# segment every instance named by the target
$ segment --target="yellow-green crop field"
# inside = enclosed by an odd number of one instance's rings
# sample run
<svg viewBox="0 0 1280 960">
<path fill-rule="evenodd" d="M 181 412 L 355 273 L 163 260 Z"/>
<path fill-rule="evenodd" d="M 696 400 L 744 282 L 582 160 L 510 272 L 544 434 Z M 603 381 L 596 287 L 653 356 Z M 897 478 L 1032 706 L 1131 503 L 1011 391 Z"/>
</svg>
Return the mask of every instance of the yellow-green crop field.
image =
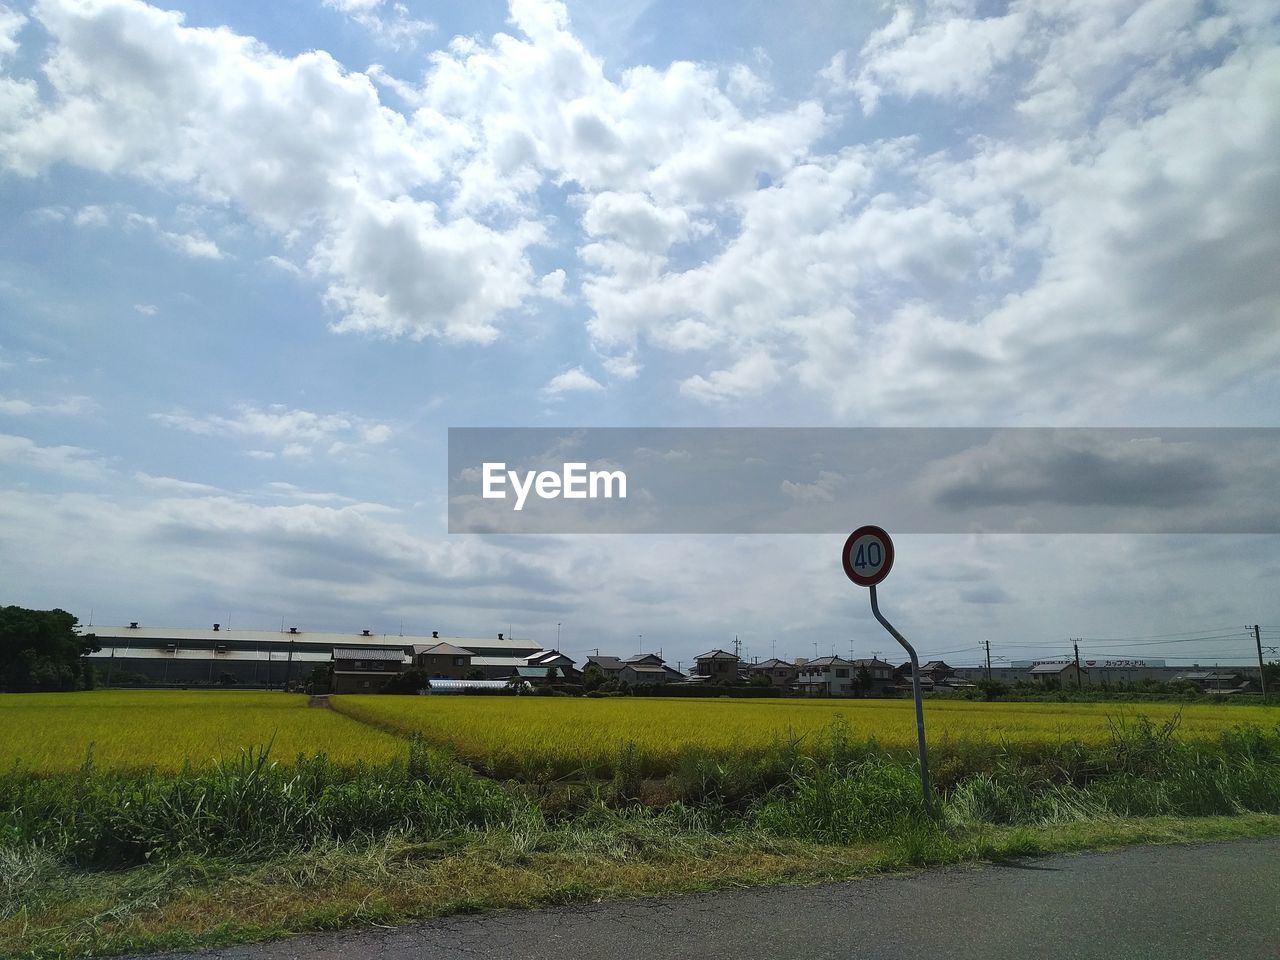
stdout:
<svg viewBox="0 0 1280 960">
<path fill-rule="evenodd" d="M 652 774 L 671 770 L 680 754 L 692 748 L 720 755 L 761 753 L 779 742 L 799 740 L 801 750 L 822 740 L 839 716 L 853 741 L 875 740 L 886 747 L 909 749 L 916 743 L 912 703 L 901 700 L 747 700 L 743 699 L 346 696 L 333 697 L 334 710 L 309 709 L 306 696 L 269 692 L 211 691 L 96 691 L 61 694 L 0 694 L 0 773 L 15 768 L 53 774 L 81 768 L 90 749 L 97 769 L 150 768 L 166 771 L 237 757 L 241 751 L 270 744 L 272 757 L 287 764 L 300 754 L 324 753 L 336 763 L 381 762 L 405 754 L 413 736 L 443 747 L 481 769 L 504 775 L 608 774 L 626 743 L 634 743 L 642 767 Z M 1280 721 L 1280 708 L 1146 703 L 996 703 L 932 700 L 925 704 L 929 744 L 990 744 L 1032 747 L 1063 741 L 1105 742 L 1113 719 L 1146 716 L 1159 723 L 1178 714 L 1180 738 L 1211 738 L 1232 727 L 1253 723 L 1273 729 Z"/>
<path fill-rule="evenodd" d="M 0 773 L 14 768 L 51 774 L 81 768 L 91 747 L 96 768 L 153 768 L 169 771 L 180 769 L 186 761 L 198 766 L 220 759 L 235 759 L 241 751 L 270 744 L 272 758 L 288 763 L 299 754 L 325 753 L 335 762 L 349 764 L 361 759 L 377 762 L 407 752 L 407 741 L 360 724 L 329 710 L 308 708 L 308 697 L 274 692 L 204 691 L 111 691 L 0 695 Z"/>
<path fill-rule="evenodd" d="M 479 768 L 503 774 L 534 773 L 608 772 L 626 743 L 633 742 L 646 772 L 669 771 L 680 753 L 693 747 L 717 754 L 760 752 L 781 741 L 801 738 L 801 749 L 825 736 L 838 716 L 843 719 L 851 741 L 875 740 L 886 747 L 914 748 L 916 738 L 913 703 L 903 700 L 776 700 L 760 699 L 469 697 L 398 697 L 355 695 L 334 697 L 334 708 L 355 719 L 446 747 Z M 1158 723 L 1178 714 L 1178 736 L 1206 739 L 1244 723 L 1273 727 L 1280 722 L 1280 708 L 1146 703 L 996 703 L 939 700 L 925 702 L 926 730 L 930 745 L 971 743 L 1034 746 L 1065 740 L 1096 743 L 1108 740 L 1111 721 L 1142 715 Z"/>
</svg>

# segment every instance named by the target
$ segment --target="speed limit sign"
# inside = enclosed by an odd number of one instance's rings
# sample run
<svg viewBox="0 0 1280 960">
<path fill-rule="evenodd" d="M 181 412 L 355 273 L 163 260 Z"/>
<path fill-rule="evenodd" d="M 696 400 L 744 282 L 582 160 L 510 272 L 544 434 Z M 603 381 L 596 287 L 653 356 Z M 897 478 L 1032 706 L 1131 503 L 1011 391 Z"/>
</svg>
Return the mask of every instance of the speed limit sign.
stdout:
<svg viewBox="0 0 1280 960">
<path fill-rule="evenodd" d="M 894 551 L 892 541 L 886 531 L 875 525 L 867 525 L 858 528 L 850 534 L 844 545 L 842 558 L 844 571 L 851 581 L 860 586 L 870 587 L 880 583 L 887 577 L 893 565 Z"/>
</svg>

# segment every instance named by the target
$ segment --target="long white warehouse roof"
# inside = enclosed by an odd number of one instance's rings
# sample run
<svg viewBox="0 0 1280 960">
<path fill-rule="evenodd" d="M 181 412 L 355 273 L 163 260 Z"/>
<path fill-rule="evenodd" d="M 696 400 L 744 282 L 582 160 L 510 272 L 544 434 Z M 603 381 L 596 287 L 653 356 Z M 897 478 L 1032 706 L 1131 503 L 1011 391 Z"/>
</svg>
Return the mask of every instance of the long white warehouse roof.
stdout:
<svg viewBox="0 0 1280 960">
<path fill-rule="evenodd" d="M 83 634 L 94 634 L 104 648 L 113 644 L 118 648 L 135 640 L 156 642 L 171 641 L 196 641 L 204 643 L 246 642 L 267 644 L 312 643 L 334 646 L 393 646 L 430 645 L 446 642 L 468 649 L 478 647 L 488 650 L 534 651 L 541 649 L 537 643 L 528 639 L 496 636 L 484 638 L 449 636 L 429 636 L 372 633 L 368 636 L 357 633 L 311 632 L 300 630 L 296 633 L 278 630 L 202 629 L 116 625 L 81 625 L 78 629 Z"/>
</svg>

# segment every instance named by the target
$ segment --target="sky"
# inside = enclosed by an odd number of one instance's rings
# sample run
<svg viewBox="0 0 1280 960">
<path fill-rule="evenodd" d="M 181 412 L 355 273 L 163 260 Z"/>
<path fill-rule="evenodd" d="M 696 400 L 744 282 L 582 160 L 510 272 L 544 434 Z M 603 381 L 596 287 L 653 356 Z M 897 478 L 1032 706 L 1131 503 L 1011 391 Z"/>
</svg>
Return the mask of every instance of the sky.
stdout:
<svg viewBox="0 0 1280 960">
<path fill-rule="evenodd" d="M 0 0 L 0 603 L 69 609 L 87 622 L 355 631 L 526 636 L 576 655 L 660 650 L 672 662 L 740 640 L 747 656 L 898 655 L 840 568 L 840 535 L 452 535 L 447 532 L 448 427 L 1280 427 L 1280 21 L 1264 0 L 1016 0 L 1012 3 L 648 2 L 281 0 L 267 4 L 122 0 Z M 924 654 L 972 664 L 988 639 L 997 660 L 1066 653 L 1160 656 L 1172 663 L 1248 663 L 1255 655 L 1245 625 L 1262 623 L 1264 643 L 1280 644 L 1278 536 L 966 534 L 902 536 L 880 605 Z M 848 528 L 867 522 L 853 492 Z"/>
</svg>

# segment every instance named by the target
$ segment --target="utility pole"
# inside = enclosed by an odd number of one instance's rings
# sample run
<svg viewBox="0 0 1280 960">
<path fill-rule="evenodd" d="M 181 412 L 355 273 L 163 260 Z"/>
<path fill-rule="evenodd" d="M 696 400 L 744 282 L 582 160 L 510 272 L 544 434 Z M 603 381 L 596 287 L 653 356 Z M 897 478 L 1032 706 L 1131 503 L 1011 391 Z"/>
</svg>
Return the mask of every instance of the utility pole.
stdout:
<svg viewBox="0 0 1280 960">
<path fill-rule="evenodd" d="M 1260 674 L 1260 682 L 1263 699 L 1265 701 L 1267 694 L 1265 667 L 1260 639 L 1260 627 L 1256 623 L 1253 628 L 1257 649 Z"/>
<path fill-rule="evenodd" d="M 1077 688 L 1080 689 L 1082 682 L 1080 671 L 1079 655 L 1078 642 L 1073 642 L 1074 653 L 1075 657 L 1075 664 L 1077 683 Z"/>
<path fill-rule="evenodd" d="M 739 637 L 735 633 L 734 646 L 734 653 L 736 658 L 740 660 L 741 647 Z"/>
<path fill-rule="evenodd" d="M 986 652 L 986 672 L 988 681 L 992 680 L 991 654 L 990 651 L 990 642 L 988 638 L 985 642 Z"/>
</svg>

